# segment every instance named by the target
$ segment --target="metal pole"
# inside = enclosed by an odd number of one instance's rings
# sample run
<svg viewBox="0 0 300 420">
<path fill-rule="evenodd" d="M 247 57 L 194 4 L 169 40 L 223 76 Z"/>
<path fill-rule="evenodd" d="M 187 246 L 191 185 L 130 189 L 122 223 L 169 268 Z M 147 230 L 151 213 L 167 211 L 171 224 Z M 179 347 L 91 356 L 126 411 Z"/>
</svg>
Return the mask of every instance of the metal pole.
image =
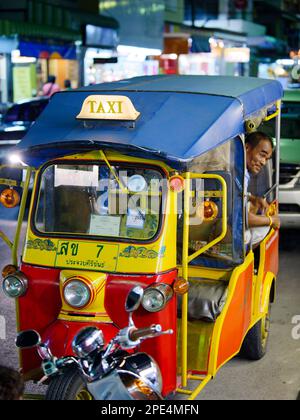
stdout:
<svg viewBox="0 0 300 420">
<path fill-rule="evenodd" d="M 184 202 L 184 212 L 183 239 L 182 260 L 182 264 L 183 278 L 188 281 L 188 256 L 189 234 L 190 212 L 190 173 L 188 172 L 185 179 Z M 187 387 L 187 334 L 188 312 L 188 293 L 183 295 L 182 304 L 182 326 L 181 330 L 182 336 L 182 367 L 182 387 Z"/>
<path fill-rule="evenodd" d="M 24 185 L 21 203 L 20 205 L 20 209 L 18 217 L 17 226 L 15 237 L 13 244 L 12 251 L 12 264 L 16 266 L 18 266 L 18 250 L 23 221 L 26 208 L 26 205 L 29 188 L 32 171 L 32 168 L 28 167 L 27 169 L 25 182 Z"/>
<path fill-rule="evenodd" d="M 279 198 L 279 192 L 280 172 L 280 142 L 281 122 L 281 102 L 280 100 L 277 106 L 278 106 L 278 114 L 276 118 L 276 200 L 280 199 Z"/>
</svg>

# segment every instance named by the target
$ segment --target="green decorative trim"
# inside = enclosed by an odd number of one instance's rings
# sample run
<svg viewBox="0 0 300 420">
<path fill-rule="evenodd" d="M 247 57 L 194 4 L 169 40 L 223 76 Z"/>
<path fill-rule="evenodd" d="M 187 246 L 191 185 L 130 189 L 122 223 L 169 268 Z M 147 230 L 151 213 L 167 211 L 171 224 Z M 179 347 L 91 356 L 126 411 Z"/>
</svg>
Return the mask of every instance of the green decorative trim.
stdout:
<svg viewBox="0 0 300 420">
<path fill-rule="evenodd" d="M 129 246 L 120 254 L 120 257 L 127 258 L 133 258 L 138 259 L 136 258 L 148 259 L 152 259 L 161 258 L 165 257 L 166 247 L 162 247 L 161 251 L 159 252 L 153 251 L 155 250 L 150 250 L 145 247 L 141 247 Z"/>
<path fill-rule="evenodd" d="M 34 240 L 28 240 L 26 244 L 27 249 L 38 249 L 42 251 L 56 251 L 57 249 L 52 241 L 48 239 L 46 240 L 36 239 Z"/>
</svg>

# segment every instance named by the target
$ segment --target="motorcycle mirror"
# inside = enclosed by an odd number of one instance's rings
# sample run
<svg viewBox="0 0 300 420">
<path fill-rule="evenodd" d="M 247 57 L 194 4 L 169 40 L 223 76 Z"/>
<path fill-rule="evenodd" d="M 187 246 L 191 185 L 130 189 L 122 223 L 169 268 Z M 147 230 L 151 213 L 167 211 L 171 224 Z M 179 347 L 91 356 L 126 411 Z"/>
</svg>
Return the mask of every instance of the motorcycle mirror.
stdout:
<svg viewBox="0 0 300 420">
<path fill-rule="evenodd" d="M 41 342 L 41 338 L 39 334 L 34 330 L 26 330 L 28 331 L 23 331 L 18 334 L 16 340 L 16 346 L 19 348 L 23 348 L 23 349 L 36 347 L 37 346 L 42 343 Z"/>
<path fill-rule="evenodd" d="M 140 286 L 136 286 L 131 290 L 127 296 L 127 298 L 125 304 L 125 310 L 128 312 L 133 312 L 138 309 L 142 301 L 143 295 L 144 295 L 144 291 L 142 287 Z"/>
</svg>

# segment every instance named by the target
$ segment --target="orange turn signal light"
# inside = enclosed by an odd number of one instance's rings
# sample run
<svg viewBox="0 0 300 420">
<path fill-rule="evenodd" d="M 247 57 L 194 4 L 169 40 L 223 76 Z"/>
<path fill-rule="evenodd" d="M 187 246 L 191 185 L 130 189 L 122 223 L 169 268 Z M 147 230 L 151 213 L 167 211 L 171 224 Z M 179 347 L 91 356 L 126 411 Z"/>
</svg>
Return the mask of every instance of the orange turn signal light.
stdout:
<svg viewBox="0 0 300 420">
<path fill-rule="evenodd" d="M 207 221 L 212 221 L 216 219 L 218 215 L 219 211 L 217 204 L 214 202 L 208 200 L 201 204 L 201 205 L 198 209 L 198 213 L 201 218 L 202 216 L 204 220 Z"/>
<path fill-rule="evenodd" d="M 189 288 L 189 282 L 185 279 L 181 277 L 180 277 L 176 279 L 173 285 L 173 289 L 175 293 L 179 295 L 183 295 L 187 293 Z"/>
<path fill-rule="evenodd" d="M 10 265 L 6 265 L 2 270 L 2 277 L 4 278 L 16 272 L 18 268 L 13 265 L 9 264 Z"/>
<path fill-rule="evenodd" d="M 174 192 L 179 193 L 183 191 L 184 189 L 184 178 L 178 175 L 175 175 L 170 178 L 169 183 L 170 189 Z"/>
<path fill-rule="evenodd" d="M 15 190 L 11 188 L 10 188 L 3 190 L 0 197 L 0 201 L 3 205 L 4 207 L 9 208 L 13 208 L 17 206 L 20 202 L 20 197 L 19 193 Z"/>
</svg>

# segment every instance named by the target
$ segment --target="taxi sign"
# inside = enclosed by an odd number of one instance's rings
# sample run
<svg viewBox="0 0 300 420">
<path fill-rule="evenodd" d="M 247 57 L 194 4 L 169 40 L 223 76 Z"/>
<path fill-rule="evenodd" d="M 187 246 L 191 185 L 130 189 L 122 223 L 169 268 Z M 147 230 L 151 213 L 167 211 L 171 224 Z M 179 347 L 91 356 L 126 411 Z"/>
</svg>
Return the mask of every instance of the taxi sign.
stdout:
<svg viewBox="0 0 300 420">
<path fill-rule="evenodd" d="M 129 98 L 125 96 L 105 95 L 89 95 L 85 100 L 82 106 L 81 112 L 79 114 L 76 118 L 85 120 L 89 119 L 96 120 L 115 120 L 136 121 L 140 114 L 141 113 L 137 111 Z"/>
</svg>

